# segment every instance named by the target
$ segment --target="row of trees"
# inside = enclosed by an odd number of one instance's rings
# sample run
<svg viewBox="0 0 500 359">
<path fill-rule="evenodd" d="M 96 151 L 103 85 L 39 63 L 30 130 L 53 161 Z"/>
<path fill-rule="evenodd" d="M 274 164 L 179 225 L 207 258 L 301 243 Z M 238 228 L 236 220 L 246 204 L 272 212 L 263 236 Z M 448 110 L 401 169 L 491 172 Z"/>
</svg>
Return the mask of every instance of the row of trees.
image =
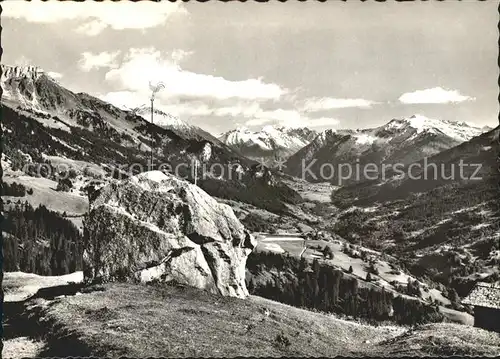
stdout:
<svg viewBox="0 0 500 359">
<path fill-rule="evenodd" d="M 358 279 L 328 265 L 321 264 L 316 259 L 310 265 L 304 258 L 300 259 L 273 253 L 255 252 L 248 257 L 247 266 L 250 274 L 247 278 L 247 283 L 250 293 L 261 296 L 295 306 L 358 317 L 377 322 L 385 320 L 391 320 L 401 324 L 414 324 L 442 320 L 442 316 L 435 305 L 427 305 L 415 299 L 398 296 L 372 285 L 359 286 Z M 276 273 L 271 278 L 264 281 L 258 276 L 261 272 Z"/>
<path fill-rule="evenodd" d="M 3 181 L 2 186 L 2 193 L 1 191 L 2 196 L 7 196 L 22 197 L 26 195 L 27 194 L 31 194 L 33 193 L 33 189 L 29 188 L 28 189 L 23 185 L 19 183 L 14 182 L 10 184 Z"/>
<path fill-rule="evenodd" d="M 81 234 L 74 224 L 57 213 L 49 210 L 43 204 L 34 209 L 27 201 L 22 205 L 19 201 L 11 210 L 6 213 L 3 225 L 4 235 L 4 271 L 20 271 L 34 273 L 41 275 L 61 275 L 77 271 L 82 269 L 83 239 Z"/>
</svg>

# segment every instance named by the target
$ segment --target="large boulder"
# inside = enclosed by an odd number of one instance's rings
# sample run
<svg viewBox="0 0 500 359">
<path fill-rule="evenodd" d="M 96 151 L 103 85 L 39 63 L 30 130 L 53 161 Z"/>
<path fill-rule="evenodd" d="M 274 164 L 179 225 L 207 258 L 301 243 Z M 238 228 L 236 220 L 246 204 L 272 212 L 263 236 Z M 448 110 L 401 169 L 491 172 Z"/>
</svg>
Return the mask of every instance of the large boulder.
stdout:
<svg viewBox="0 0 500 359">
<path fill-rule="evenodd" d="M 212 291 L 224 295 L 242 297 L 249 295 L 245 284 L 245 271 L 246 259 L 256 245 L 255 240 L 239 221 L 229 206 L 219 203 L 200 188 L 174 176 L 157 171 L 142 173 L 120 182 L 111 183 L 97 191 L 92 197 L 89 216 L 84 225 L 86 242 L 84 252 L 84 275 L 87 280 L 126 280 L 149 281 L 154 280 L 171 281 Z"/>
</svg>

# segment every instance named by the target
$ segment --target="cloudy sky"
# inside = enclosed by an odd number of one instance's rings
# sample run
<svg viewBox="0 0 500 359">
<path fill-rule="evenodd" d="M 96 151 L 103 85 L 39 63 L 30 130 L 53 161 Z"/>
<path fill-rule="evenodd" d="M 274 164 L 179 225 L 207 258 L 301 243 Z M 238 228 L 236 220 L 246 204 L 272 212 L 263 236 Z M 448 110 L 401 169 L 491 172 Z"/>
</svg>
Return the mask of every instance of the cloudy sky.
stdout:
<svg viewBox="0 0 500 359">
<path fill-rule="evenodd" d="M 86 92 L 120 106 L 134 107 L 149 102 L 149 83 L 165 82 L 165 88 L 159 93 L 155 104 L 160 108 L 216 134 L 241 126 L 258 129 L 266 125 L 306 126 L 319 130 L 327 128 L 363 128 L 383 124 L 393 118 L 421 114 L 430 117 L 494 126 L 498 124 L 497 1 L 388 3 L 337 2 L 239 3 L 211 3 L 129 2 L 108 3 L 38 2 L 25 3 L 16 0 L 2 3 L 2 64 L 40 66 L 66 87 L 76 92 Z"/>
</svg>

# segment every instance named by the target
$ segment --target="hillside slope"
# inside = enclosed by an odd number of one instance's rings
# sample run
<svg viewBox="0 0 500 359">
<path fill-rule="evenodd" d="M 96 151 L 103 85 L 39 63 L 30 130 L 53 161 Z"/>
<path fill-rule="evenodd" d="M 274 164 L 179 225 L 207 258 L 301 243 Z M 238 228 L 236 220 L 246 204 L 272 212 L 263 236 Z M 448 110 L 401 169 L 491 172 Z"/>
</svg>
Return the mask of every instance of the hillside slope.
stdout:
<svg viewBox="0 0 500 359">
<path fill-rule="evenodd" d="M 220 357 L 251 356 L 318 356 L 355 355 L 377 355 L 383 352 L 398 356 L 395 348 L 408 343 L 416 343 L 406 348 L 406 354 L 440 355 L 461 354 L 496 355 L 500 353 L 500 336 L 478 329 L 449 324 L 429 325 L 410 331 L 403 327 L 389 326 L 375 327 L 339 319 L 334 316 L 307 311 L 253 296 L 245 300 L 218 296 L 189 288 L 150 286 L 126 284 L 109 284 L 82 290 L 83 294 L 75 296 L 38 298 L 30 302 L 30 311 L 39 315 L 42 322 L 54 332 L 43 355 L 91 355 L 147 357 L 152 356 L 183 357 L 211 356 Z M 435 343 L 435 338 L 439 338 L 439 348 Z"/>
<path fill-rule="evenodd" d="M 363 182 L 342 188 L 335 192 L 334 199 L 339 198 L 351 199 L 353 204 L 361 204 L 365 205 L 384 201 L 405 199 L 413 194 L 427 192 L 443 186 L 463 187 L 476 186 L 478 189 L 487 184 L 491 186 L 493 182 L 500 177 L 496 167 L 496 158 L 499 148 L 499 140 L 500 126 L 458 145 L 429 157 L 424 163 L 423 159 L 413 162 L 415 167 L 411 170 L 406 167 L 404 178 L 389 171 L 386 180 L 381 179 Z M 461 171 L 460 163 L 463 163 Z M 490 187 L 491 191 L 495 189 Z"/>
<path fill-rule="evenodd" d="M 427 163 L 436 164 L 437 171 L 431 165 L 426 172 L 414 170 L 413 178 L 390 177 L 385 181 L 368 181 L 336 190 L 332 194 L 332 202 L 343 209 L 332 226 L 336 233 L 351 241 L 357 242 L 362 240 L 366 245 L 383 250 L 396 256 L 412 268 L 413 273 L 427 276 L 456 289 L 459 295 L 465 295 L 474 283 L 483 278 L 490 278 L 494 281 L 499 275 L 500 231 L 499 227 L 500 209 L 498 200 L 500 173 L 497 169 L 496 157 L 499 151 L 498 137 L 500 128 L 496 128 L 471 140 L 431 157 Z M 463 166 L 461 176 L 459 170 L 460 163 L 473 166 Z M 421 160 L 420 165 L 425 168 Z"/>
</svg>

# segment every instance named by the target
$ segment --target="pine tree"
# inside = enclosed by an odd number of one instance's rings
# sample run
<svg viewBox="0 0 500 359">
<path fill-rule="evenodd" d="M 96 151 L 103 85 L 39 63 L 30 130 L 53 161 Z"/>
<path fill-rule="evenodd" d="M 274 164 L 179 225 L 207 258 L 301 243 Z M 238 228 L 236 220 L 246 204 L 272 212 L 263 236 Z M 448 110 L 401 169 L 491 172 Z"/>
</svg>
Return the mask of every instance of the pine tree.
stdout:
<svg viewBox="0 0 500 359">
<path fill-rule="evenodd" d="M 453 303 L 455 304 L 459 302 L 459 297 L 455 289 L 453 287 L 452 289 L 448 291 L 449 300 Z"/>
</svg>

